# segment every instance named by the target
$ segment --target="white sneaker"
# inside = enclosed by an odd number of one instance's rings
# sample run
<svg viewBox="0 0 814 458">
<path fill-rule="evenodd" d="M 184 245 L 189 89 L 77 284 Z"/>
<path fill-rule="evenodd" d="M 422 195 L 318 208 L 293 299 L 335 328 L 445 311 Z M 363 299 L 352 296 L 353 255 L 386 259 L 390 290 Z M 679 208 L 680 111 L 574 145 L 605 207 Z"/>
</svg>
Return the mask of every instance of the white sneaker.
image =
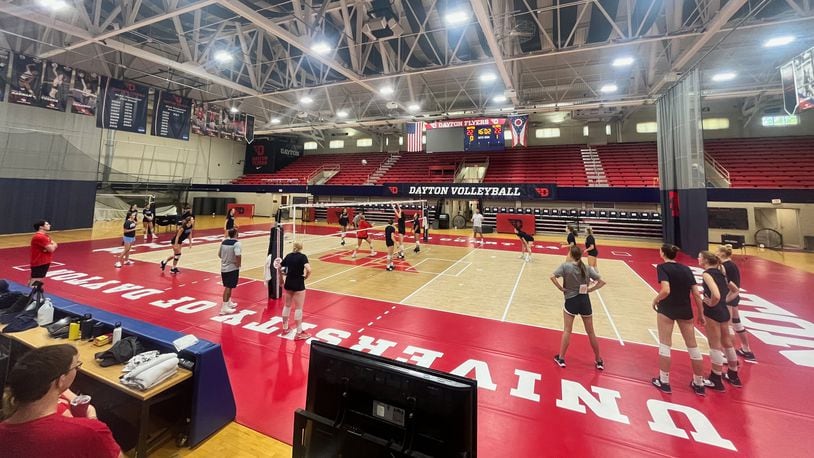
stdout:
<svg viewBox="0 0 814 458">
<path fill-rule="evenodd" d="M 130 265 L 134 264 L 134 261 L 130 260 L 124 262 L 125 265 Z"/>
<path fill-rule="evenodd" d="M 370 256 L 373 257 L 371 256 L 376 256 L 377 254 L 377 252 L 375 251 L 371 251 Z"/>
<path fill-rule="evenodd" d="M 113 265 L 117 268 L 121 268 L 122 266 L 121 262 L 117 262 Z"/>
<path fill-rule="evenodd" d="M 229 304 L 222 306 L 219 315 L 225 315 L 233 313 L 236 311 L 236 307 L 232 307 L 228 306 Z M 233 305 L 235 304 L 230 304 Z"/>
<path fill-rule="evenodd" d="M 356 258 L 356 252 L 353 252 L 351 256 L 353 260 L 354 259 Z"/>
</svg>

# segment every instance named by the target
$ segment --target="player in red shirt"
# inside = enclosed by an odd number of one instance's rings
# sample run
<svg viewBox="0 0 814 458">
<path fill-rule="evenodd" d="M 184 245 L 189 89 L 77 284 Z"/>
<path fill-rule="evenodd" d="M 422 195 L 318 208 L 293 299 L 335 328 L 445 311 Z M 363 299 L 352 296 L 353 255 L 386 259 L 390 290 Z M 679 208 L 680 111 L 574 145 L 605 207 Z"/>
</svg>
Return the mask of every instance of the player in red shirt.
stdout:
<svg viewBox="0 0 814 458">
<path fill-rule="evenodd" d="M 47 233 L 51 228 L 50 222 L 44 220 L 36 221 L 33 226 L 36 232 L 31 240 L 31 254 L 30 258 L 31 276 L 29 286 L 32 286 L 35 281 L 42 281 L 46 275 L 52 259 L 53 253 L 57 247 L 57 243 L 52 241 Z"/>
<path fill-rule="evenodd" d="M 60 395 L 72 384 L 81 365 L 76 347 L 65 344 L 42 347 L 32 350 L 19 359 L 6 380 L 12 414 L 0 426 L 0 450 L 3 456 L 22 458 L 46 457 L 51 456 L 63 458 L 119 458 L 124 456 L 108 427 L 97 419 L 95 409 L 89 405 L 85 417 L 69 417 L 59 414 L 57 405 Z"/>
<path fill-rule="evenodd" d="M 361 247 L 362 241 L 366 241 L 368 243 L 370 250 L 370 256 L 374 256 L 378 253 L 373 249 L 371 241 L 370 241 L 367 229 L 371 228 L 373 226 L 368 222 L 366 220 L 364 214 L 359 214 L 359 222 L 357 226 L 357 231 L 356 235 L 357 239 L 357 247 L 352 254 L 352 258 L 356 257 L 357 250 Z"/>
</svg>

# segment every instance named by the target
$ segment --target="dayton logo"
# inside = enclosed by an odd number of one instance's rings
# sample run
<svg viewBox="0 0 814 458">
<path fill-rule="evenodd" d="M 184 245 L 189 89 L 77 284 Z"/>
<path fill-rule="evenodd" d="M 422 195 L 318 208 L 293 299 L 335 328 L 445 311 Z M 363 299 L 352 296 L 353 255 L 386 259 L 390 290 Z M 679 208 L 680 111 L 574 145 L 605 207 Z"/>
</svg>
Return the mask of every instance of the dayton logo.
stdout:
<svg viewBox="0 0 814 458">
<path fill-rule="evenodd" d="M 388 188 L 391 193 L 391 194 L 396 195 L 399 193 L 399 188 L 396 186 L 390 186 Z"/>
<path fill-rule="evenodd" d="M 523 221 L 520 219 L 515 219 L 512 218 L 508 219 L 509 223 L 515 228 L 519 230 L 522 230 L 523 226 Z"/>
<path fill-rule="evenodd" d="M 255 155 L 251 159 L 251 164 L 256 167 L 262 167 L 268 165 L 268 158 L 265 153 L 264 145 L 254 145 L 254 151 Z"/>
<path fill-rule="evenodd" d="M 550 197 L 550 191 L 548 188 L 536 187 L 535 190 L 537 194 L 541 197 Z"/>
</svg>

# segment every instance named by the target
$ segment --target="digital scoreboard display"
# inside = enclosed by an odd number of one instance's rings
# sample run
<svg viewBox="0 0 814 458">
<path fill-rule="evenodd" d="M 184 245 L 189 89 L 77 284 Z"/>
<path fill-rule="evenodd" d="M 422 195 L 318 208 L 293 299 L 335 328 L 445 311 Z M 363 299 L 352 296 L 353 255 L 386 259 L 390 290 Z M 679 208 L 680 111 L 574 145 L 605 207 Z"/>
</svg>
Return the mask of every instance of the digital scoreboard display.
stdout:
<svg viewBox="0 0 814 458">
<path fill-rule="evenodd" d="M 464 151 L 492 151 L 503 150 L 505 146 L 504 129 L 502 124 L 495 123 L 490 125 L 477 125 L 472 123 L 464 126 L 464 136 L 465 134 L 464 147 Z"/>
</svg>

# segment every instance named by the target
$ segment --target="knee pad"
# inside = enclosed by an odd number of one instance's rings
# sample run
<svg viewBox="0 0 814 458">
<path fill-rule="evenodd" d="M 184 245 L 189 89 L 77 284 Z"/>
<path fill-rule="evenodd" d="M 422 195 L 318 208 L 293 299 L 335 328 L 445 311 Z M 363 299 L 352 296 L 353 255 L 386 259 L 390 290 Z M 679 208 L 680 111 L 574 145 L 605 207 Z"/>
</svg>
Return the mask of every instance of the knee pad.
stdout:
<svg viewBox="0 0 814 458">
<path fill-rule="evenodd" d="M 740 319 L 738 318 L 733 318 L 732 321 L 732 328 L 736 331 L 734 332 L 741 333 L 746 332 L 744 325 L 742 324 Z"/>
<path fill-rule="evenodd" d="M 723 351 L 715 349 L 711 349 L 710 352 L 710 357 L 712 364 L 718 365 L 722 365 L 726 360 L 725 360 Z"/>
<path fill-rule="evenodd" d="M 687 348 L 687 351 L 691 360 L 702 360 L 702 355 L 698 347 L 694 347 L 692 348 Z"/>
<path fill-rule="evenodd" d="M 724 350 L 726 355 L 726 359 L 729 361 L 737 361 L 737 355 L 735 351 L 734 347 L 726 347 Z"/>
<path fill-rule="evenodd" d="M 174 254 L 173 259 L 176 261 L 180 260 L 181 255 L 180 253 L 178 254 Z"/>
<path fill-rule="evenodd" d="M 660 343 L 659 346 L 659 351 L 658 349 L 659 356 L 666 357 L 670 357 L 671 353 L 671 346 L 664 344 Z"/>
<path fill-rule="evenodd" d="M 302 319 L 303 312 L 302 309 L 296 309 L 295 312 L 295 321 L 300 322 Z"/>
</svg>

